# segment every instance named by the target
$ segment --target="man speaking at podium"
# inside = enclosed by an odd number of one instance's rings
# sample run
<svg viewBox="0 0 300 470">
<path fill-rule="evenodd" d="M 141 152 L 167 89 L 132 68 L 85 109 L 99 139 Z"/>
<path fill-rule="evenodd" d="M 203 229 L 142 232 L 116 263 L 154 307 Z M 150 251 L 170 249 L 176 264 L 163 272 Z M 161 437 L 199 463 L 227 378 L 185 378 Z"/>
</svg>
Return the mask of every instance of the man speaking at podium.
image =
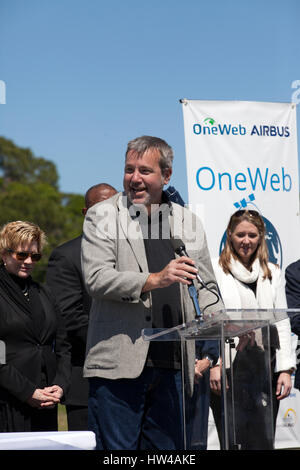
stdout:
<svg viewBox="0 0 300 470">
<path fill-rule="evenodd" d="M 89 381 L 89 428 L 96 433 L 97 449 L 112 450 L 168 450 L 183 449 L 182 430 L 182 391 L 180 342 L 160 341 L 144 341 L 141 330 L 149 328 L 169 328 L 192 320 L 196 317 L 195 305 L 190 295 L 189 287 L 192 283 L 197 291 L 200 310 L 204 317 L 221 309 L 223 305 L 219 297 L 206 242 L 206 238 L 200 221 L 192 212 L 168 200 L 162 188 L 169 183 L 172 172 L 173 150 L 164 140 L 155 137 L 143 136 L 129 142 L 126 153 L 124 176 L 124 192 L 113 196 L 110 200 L 94 205 L 87 213 L 84 224 L 82 246 L 82 264 L 85 283 L 93 300 L 90 314 L 84 375 Z M 186 341 L 189 390 L 193 389 L 195 374 L 195 341 Z M 197 364 L 197 378 L 201 380 L 202 374 L 217 358 L 204 351 Z M 181 238 L 189 254 L 177 255 L 174 250 L 173 238 Z M 196 281 L 199 277 L 205 281 L 205 287 Z"/>
</svg>

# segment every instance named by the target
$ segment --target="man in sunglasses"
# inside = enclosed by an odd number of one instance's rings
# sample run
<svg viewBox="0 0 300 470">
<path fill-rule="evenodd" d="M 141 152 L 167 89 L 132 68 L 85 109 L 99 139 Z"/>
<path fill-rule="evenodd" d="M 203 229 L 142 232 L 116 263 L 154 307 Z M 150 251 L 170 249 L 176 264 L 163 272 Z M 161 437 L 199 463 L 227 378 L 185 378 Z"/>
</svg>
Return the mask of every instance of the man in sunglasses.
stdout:
<svg viewBox="0 0 300 470">
<path fill-rule="evenodd" d="M 68 428 L 71 431 L 82 430 L 87 430 L 87 413 L 88 391 L 88 382 L 83 377 L 83 367 L 85 354 L 88 319 L 91 302 L 91 298 L 87 293 L 82 277 L 81 262 L 80 256 L 81 248 L 81 235 L 76 238 L 69 241 L 54 249 L 50 255 L 46 277 L 47 284 L 54 293 L 59 304 L 66 323 L 69 340 L 72 346 L 72 355 L 71 359 L 72 367 L 72 376 L 71 385 L 65 401 L 67 414 Z M 85 216 L 89 208 L 99 202 L 107 199 L 114 195 L 117 191 L 110 184 L 101 183 L 91 187 L 85 194 L 85 206 L 82 210 L 83 215 Z"/>
<path fill-rule="evenodd" d="M 211 290 L 197 288 L 200 308 L 203 313 L 212 313 L 224 306 L 216 294 L 217 288 L 208 252 L 204 231 L 198 218 L 185 208 L 171 202 L 163 191 L 164 185 L 168 184 L 172 173 L 173 150 L 164 140 L 155 137 L 143 136 L 129 142 L 126 153 L 124 175 L 124 191 L 90 209 L 85 219 L 82 244 L 82 264 L 85 281 L 93 300 L 90 313 L 87 346 L 87 355 L 84 367 L 84 374 L 89 380 L 89 428 L 95 432 L 98 450 L 157 450 L 170 450 L 183 449 L 181 355 L 180 342 L 146 342 L 142 336 L 142 330 L 149 328 L 168 328 L 195 319 L 194 306 L 187 288 L 198 272 L 210 286 Z M 188 374 L 189 391 L 193 388 L 195 376 L 195 351 L 193 342 L 188 342 Z M 175 255 L 170 234 L 182 238 L 191 257 Z M 211 363 L 209 358 L 203 358 L 203 369 L 197 371 L 199 379 Z"/>
</svg>

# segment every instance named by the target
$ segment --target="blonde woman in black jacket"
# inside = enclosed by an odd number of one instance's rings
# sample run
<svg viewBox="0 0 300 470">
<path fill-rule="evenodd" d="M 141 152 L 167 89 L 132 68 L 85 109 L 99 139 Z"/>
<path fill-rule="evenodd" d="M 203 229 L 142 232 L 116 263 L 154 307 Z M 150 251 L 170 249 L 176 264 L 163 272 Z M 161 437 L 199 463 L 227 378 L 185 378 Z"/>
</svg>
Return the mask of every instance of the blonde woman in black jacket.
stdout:
<svg viewBox="0 0 300 470">
<path fill-rule="evenodd" d="M 57 404 L 62 400 L 70 380 L 70 347 L 66 339 L 66 334 L 62 324 L 59 311 L 49 290 L 33 281 L 31 277 L 32 270 L 41 257 L 42 249 L 45 243 L 45 234 L 38 226 L 30 222 L 17 221 L 6 224 L 0 232 L 0 254 L 2 261 L 0 268 L 0 339 L 5 343 L 6 353 L 6 363 L 0 365 L 0 432 L 47 431 L 57 430 Z"/>
</svg>

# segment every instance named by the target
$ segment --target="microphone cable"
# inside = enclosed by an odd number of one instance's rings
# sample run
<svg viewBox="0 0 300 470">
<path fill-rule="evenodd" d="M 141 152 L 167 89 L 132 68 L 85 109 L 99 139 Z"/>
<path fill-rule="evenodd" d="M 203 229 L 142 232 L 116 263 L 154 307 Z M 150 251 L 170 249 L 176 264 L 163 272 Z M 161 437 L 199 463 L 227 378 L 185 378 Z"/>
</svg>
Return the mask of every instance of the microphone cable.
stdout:
<svg viewBox="0 0 300 470">
<path fill-rule="evenodd" d="M 196 278 L 203 288 L 207 289 L 208 291 L 216 296 L 216 300 L 213 302 L 205 306 L 203 310 L 203 314 L 207 308 L 212 306 L 216 304 L 220 301 L 221 297 L 221 295 L 220 295 L 207 285 L 207 284 L 201 277 L 197 272 L 196 277 Z M 185 246 L 182 240 L 178 238 L 171 238 L 171 242 L 174 250 L 177 255 L 181 256 L 185 256 L 189 257 L 189 256 L 186 251 Z M 218 287 L 216 283 L 216 285 L 218 291 Z M 192 283 L 193 285 L 193 280 Z M 209 281 L 212 282 L 214 281 Z"/>
</svg>

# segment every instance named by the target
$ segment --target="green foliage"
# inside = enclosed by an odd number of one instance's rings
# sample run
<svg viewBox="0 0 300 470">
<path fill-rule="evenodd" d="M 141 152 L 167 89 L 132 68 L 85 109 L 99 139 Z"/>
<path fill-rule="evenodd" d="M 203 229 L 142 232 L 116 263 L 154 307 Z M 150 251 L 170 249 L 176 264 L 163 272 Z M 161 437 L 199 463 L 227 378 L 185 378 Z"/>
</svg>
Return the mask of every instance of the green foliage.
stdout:
<svg viewBox="0 0 300 470">
<path fill-rule="evenodd" d="M 18 147 L 10 140 L 0 137 L 0 170 L 1 174 L 0 183 L 0 225 L 17 220 L 26 220 L 36 223 L 46 233 L 48 242 L 41 261 L 37 263 L 34 273 L 34 278 L 40 282 L 44 281 L 49 256 L 52 249 L 58 245 L 79 235 L 82 229 L 83 217 L 80 210 L 84 207 L 84 196 L 77 194 L 65 194 L 60 192 L 57 185 L 58 177 L 55 164 L 42 158 L 36 158 L 29 149 L 23 149 Z"/>
<path fill-rule="evenodd" d="M 8 182 L 12 181 L 19 182 L 26 184 L 41 182 L 47 183 L 56 188 L 58 188 L 58 176 L 55 164 L 54 163 L 43 158 L 38 158 L 34 156 L 30 149 L 22 148 L 18 147 L 10 140 L 0 137 L 0 167 L 3 174 L 4 181 Z"/>
<path fill-rule="evenodd" d="M 83 221 L 82 209 L 85 205 L 84 196 L 76 194 L 69 194 L 63 193 L 61 203 L 64 209 L 65 217 L 65 228 L 70 239 L 78 236 L 78 222 L 80 225 L 80 232 L 82 227 Z"/>
</svg>

